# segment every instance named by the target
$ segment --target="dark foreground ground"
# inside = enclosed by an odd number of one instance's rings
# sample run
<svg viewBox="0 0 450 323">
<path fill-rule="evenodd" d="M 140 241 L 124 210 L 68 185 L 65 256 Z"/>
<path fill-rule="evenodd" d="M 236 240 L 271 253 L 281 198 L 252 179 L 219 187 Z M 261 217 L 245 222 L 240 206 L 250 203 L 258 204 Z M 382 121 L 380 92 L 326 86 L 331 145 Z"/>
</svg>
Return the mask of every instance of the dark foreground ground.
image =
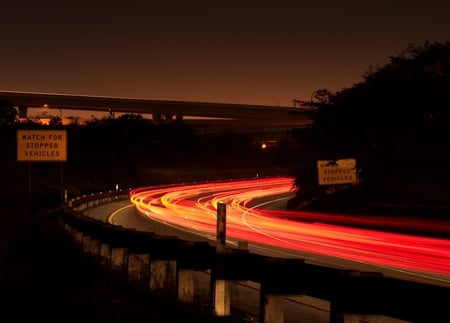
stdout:
<svg viewBox="0 0 450 323">
<path fill-rule="evenodd" d="M 24 235 L 13 243 L 2 257 L 1 290 L 3 300 L 1 307 L 2 320 L 10 320 L 16 322 L 32 322 L 36 321 L 47 322 L 182 322 L 186 320 L 190 322 L 199 322 L 206 321 L 206 317 L 202 318 L 182 308 L 169 307 L 160 303 L 149 295 L 143 292 L 132 291 L 122 278 L 104 270 L 85 257 L 61 231 L 55 218 L 28 222 L 34 227 L 25 227 L 21 230 Z"/>
<path fill-rule="evenodd" d="M 60 206 L 59 183 L 59 167 L 41 167 L 33 165 L 32 174 L 31 199 L 29 199 L 28 173 L 27 166 L 13 161 L 0 160 L 0 167 L 3 171 L 0 190 L 0 300 L 0 321 L 23 322 L 128 322 L 132 323 L 149 322 L 209 322 L 214 321 L 208 308 L 199 308 L 195 310 L 163 304 L 144 291 L 132 290 L 123 278 L 104 270 L 85 256 L 67 235 L 59 224 L 57 216 L 46 213 L 47 209 Z M 133 177 L 126 173 L 123 179 L 112 169 L 101 169 L 92 164 L 91 175 L 87 170 L 73 174 L 67 173 L 64 178 L 71 194 L 86 190 L 101 191 L 105 189 L 103 178 L 114 177 L 114 181 L 128 185 L 156 184 L 165 181 L 178 181 L 184 177 L 188 182 L 195 180 L 195 174 L 179 172 L 161 175 L 160 171 L 153 171 L 147 180 L 139 173 L 139 180 L 134 181 Z M 217 172 L 211 172 L 212 179 L 218 177 Z M 245 170 L 234 176 L 246 176 Z M 99 178 L 98 183 L 87 179 L 89 178 Z M 81 183 L 89 185 L 81 189 Z M 223 176 L 233 176 L 226 172 Z"/>
<path fill-rule="evenodd" d="M 49 200 L 35 201 L 31 204 L 27 203 L 26 194 L 22 185 L 12 185 L 15 177 L 20 177 L 12 168 L 10 174 L 3 177 L 2 188 L 0 237 L 0 296 L 2 300 L 0 304 L 0 320 L 4 322 L 134 322 L 206 322 L 206 318 L 181 308 L 168 307 L 154 299 L 149 294 L 133 291 L 119 277 L 107 272 L 92 262 L 75 246 L 70 238 L 61 229 L 57 217 L 41 211 L 55 203 Z"/>
<path fill-rule="evenodd" d="M 1 188 L 0 257 L 0 290 L 2 302 L 0 304 L 0 321 L 27 322 L 121 322 L 211 322 L 207 309 L 195 312 L 181 307 L 168 307 L 146 293 L 133 290 L 119 277 L 107 272 L 89 260 L 73 243 L 58 224 L 58 218 L 44 211 L 59 204 L 58 194 L 54 194 L 58 171 L 48 174 L 42 169 L 40 179 L 33 179 L 33 199 L 28 200 L 27 172 L 25 167 L 9 161 L 1 161 L 1 166 L 4 171 Z M 400 202 L 404 205 L 428 202 L 431 205 L 447 205 L 449 186 L 438 186 L 434 193 L 422 184 L 416 187 L 409 185 L 409 191 L 402 197 L 390 195 L 390 200 L 385 198 L 382 202 Z M 346 202 L 334 204 L 344 211 L 349 211 L 348 207 L 356 196 L 348 196 L 338 200 Z M 178 171 L 177 176 L 169 174 L 172 179 L 179 181 L 182 177 Z M 236 176 L 246 177 L 252 173 L 243 171 Z M 97 186 L 91 183 L 90 189 L 100 189 L 102 182 Z M 151 178 L 156 182 L 156 172 L 152 171 Z M 441 215 L 446 218 L 449 213 L 445 209 Z M 191 177 L 184 175 L 189 181 L 195 179 L 195 174 Z M 66 178 L 73 184 L 77 181 L 73 178 Z M 416 194 L 421 187 L 424 194 Z M 232 175 L 225 172 L 224 177 Z M 392 191 L 399 191 L 391 186 Z M 369 198 L 367 202 L 375 202 Z M 112 171 L 104 170 L 107 174 Z"/>
</svg>

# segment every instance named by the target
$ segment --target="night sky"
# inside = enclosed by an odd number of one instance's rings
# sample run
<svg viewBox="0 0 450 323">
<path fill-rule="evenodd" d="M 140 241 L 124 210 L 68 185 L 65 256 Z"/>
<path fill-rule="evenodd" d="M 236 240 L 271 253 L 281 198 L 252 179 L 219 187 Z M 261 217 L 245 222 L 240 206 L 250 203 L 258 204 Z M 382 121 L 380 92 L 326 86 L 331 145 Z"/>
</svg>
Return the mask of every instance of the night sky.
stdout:
<svg viewBox="0 0 450 323">
<path fill-rule="evenodd" d="M 245 0 L 211 1 L 163 0 L 159 1 L 47 0 L 3 0 L 0 6 L 0 91 L 20 91 L 158 99 L 291 106 L 293 99 L 308 100 L 314 90 L 325 88 L 333 92 L 349 87 L 360 81 L 370 65 L 385 64 L 390 56 L 396 56 L 410 44 L 422 45 L 426 40 L 444 42 L 450 39 L 450 1 L 412 1 L 394 0 L 360 1 L 261 1 Z"/>
</svg>

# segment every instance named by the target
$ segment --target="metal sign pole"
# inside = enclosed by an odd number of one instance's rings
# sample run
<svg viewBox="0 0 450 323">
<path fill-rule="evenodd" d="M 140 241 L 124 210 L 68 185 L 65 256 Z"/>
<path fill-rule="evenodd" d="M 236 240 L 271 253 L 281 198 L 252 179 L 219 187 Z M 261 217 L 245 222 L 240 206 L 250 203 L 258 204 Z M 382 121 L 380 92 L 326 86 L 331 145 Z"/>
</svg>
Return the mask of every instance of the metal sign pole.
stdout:
<svg viewBox="0 0 450 323">
<path fill-rule="evenodd" d="M 216 265 L 213 273 L 211 282 L 213 283 L 213 309 L 214 315 L 222 317 L 230 315 L 230 306 L 231 302 L 230 287 L 225 275 L 225 266 L 226 240 L 226 204 L 219 202 L 217 205 L 217 227 L 216 250 Z"/>
<path fill-rule="evenodd" d="M 226 203 L 220 202 L 218 203 L 217 204 L 217 233 L 216 244 L 216 248 L 218 252 L 222 252 L 225 250 L 226 242 Z"/>
<path fill-rule="evenodd" d="M 60 190 L 61 198 L 61 202 L 63 202 L 65 201 L 64 194 L 63 177 L 63 162 L 60 162 Z"/>
<path fill-rule="evenodd" d="M 31 166 L 31 162 L 28 162 L 28 199 L 31 204 L 32 198 L 32 181 Z"/>
</svg>

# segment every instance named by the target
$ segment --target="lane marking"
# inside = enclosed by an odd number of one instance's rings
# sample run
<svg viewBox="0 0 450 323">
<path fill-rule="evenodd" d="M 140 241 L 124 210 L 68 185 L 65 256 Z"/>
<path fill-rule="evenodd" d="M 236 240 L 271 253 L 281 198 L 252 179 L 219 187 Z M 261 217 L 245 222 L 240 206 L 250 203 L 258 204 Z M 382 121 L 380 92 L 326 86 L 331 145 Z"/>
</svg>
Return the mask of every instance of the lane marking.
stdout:
<svg viewBox="0 0 450 323">
<path fill-rule="evenodd" d="M 116 210 L 107 216 L 106 221 L 107 223 L 115 225 L 114 221 L 113 223 L 115 217 L 121 212 L 126 209 L 134 206 L 134 204 L 130 204 Z"/>
</svg>

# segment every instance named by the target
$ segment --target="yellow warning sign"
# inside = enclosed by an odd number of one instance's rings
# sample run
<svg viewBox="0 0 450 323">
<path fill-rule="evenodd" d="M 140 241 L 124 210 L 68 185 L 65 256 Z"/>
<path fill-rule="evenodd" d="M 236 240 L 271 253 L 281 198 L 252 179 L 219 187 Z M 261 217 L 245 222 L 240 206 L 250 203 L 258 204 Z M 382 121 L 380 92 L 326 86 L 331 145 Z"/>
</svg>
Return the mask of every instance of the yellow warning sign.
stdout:
<svg viewBox="0 0 450 323">
<path fill-rule="evenodd" d="M 67 130 L 17 130 L 17 161 L 67 161 Z"/>
<path fill-rule="evenodd" d="M 354 159 L 342 159 L 338 160 L 321 160 L 317 161 L 319 185 L 351 184 L 353 183 L 357 183 L 356 160 Z"/>
</svg>

